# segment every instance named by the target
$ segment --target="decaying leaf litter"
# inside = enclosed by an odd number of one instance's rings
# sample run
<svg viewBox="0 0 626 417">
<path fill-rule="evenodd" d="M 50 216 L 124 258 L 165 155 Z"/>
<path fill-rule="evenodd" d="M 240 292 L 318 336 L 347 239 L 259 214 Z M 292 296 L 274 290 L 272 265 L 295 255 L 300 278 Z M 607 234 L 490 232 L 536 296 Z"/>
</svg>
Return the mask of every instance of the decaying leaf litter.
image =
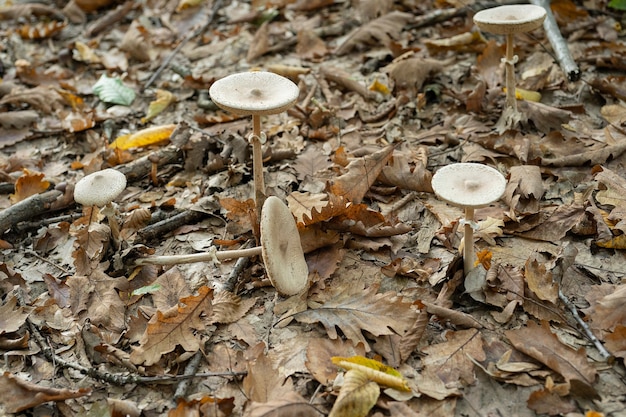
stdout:
<svg viewBox="0 0 626 417">
<path fill-rule="evenodd" d="M 66 5 L 36 3 L 3 4 L 0 13 L 2 80 L 0 86 L 2 238 L 0 340 L 4 355 L 0 394 L 3 413 L 70 415 L 286 415 L 383 416 L 517 415 L 624 416 L 626 335 L 624 235 L 625 54 L 622 3 L 553 1 L 551 10 L 583 77 L 571 81 L 555 60 L 543 29 L 515 37 L 519 123 L 507 130 L 495 128 L 504 104 L 504 38 L 479 32 L 471 20 L 474 13 L 497 3 L 442 1 L 375 1 L 125 2 L 75 0 Z M 273 71 L 294 81 L 301 92 L 294 108 L 263 119 L 266 193 L 286 201 L 298 226 L 309 270 L 309 290 L 285 299 L 268 284 L 261 259 L 137 267 L 136 258 L 256 246 L 257 240 L 250 144 L 251 119 L 223 112 L 211 104 L 207 90 L 218 78 L 255 69 Z M 457 162 L 478 162 L 499 170 L 508 180 L 502 200 L 476 212 L 475 243 L 479 265 L 464 278 L 460 255 L 463 211 L 436 199 L 429 181 L 438 168 Z M 123 173 L 129 183 L 112 208 L 80 207 L 73 200 L 73 187 L 83 176 L 107 168 Z M 120 220 L 118 239 L 112 239 L 111 215 Z"/>
</svg>

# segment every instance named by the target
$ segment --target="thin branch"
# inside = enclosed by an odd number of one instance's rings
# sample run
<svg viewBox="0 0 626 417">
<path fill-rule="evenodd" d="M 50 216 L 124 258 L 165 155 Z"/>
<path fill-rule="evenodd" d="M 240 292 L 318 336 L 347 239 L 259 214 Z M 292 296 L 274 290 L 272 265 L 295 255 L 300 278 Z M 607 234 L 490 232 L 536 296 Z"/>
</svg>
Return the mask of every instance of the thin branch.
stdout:
<svg viewBox="0 0 626 417">
<path fill-rule="evenodd" d="M 611 353 L 609 353 L 606 349 L 591 330 L 588 325 L 584 322 L 578 313 L 576 306 L 564 295 L 559 288 L 559 298 L 568 308 L 576 321 L 582 329 L 587 338 L 592 342 L 603 358 L 607 361 L 614 357 Z"/>
<path fill-rule="evenodd" d="M 562 70 L 566 74 L 569 81 L 574 82 L 579 80 L 581 76 L 581 72 L 578 66 L 575 62 L 570 52 L 566 41 L 563 37 L 558 26 L 554 16 L 551 10 L 550 5 L 548 0 L 530 0 L 531 3 L 544 8 L 547 14 L 543 24 L 546 34 Z"/>
</svg>

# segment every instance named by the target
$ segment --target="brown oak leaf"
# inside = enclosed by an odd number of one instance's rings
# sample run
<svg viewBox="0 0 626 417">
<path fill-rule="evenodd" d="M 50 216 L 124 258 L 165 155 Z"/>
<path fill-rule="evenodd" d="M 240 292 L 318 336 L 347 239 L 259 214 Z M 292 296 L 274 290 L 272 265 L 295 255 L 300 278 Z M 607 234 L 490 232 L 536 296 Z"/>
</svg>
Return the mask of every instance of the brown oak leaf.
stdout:
<svg viewBox="0 0 626 417">
<path fill-rule="evenodd" d="M 364 289 L 362 285 L 353 285 L 343 288 L 320 303 L 314 302 L 309 302 L 309 310 L 295 314 L 295 319 L 302 323 L 311 323 L 319 322 L 324 326 L 328 335 L 332 339 L 338 339 L 337 328 L 341 329 L 344 335 L 354 343 L 355 347 L 360 341 L 369 352 L 370 347 L 362 331 L 366 331 L 375 336 L 397 334 L 403 335 L 414 323 L 417 317 L 417 312 L 411 307 L 411 303 L 404 300 L 393 292 L 378 294 L 379 285 L 377 284 Z"/>
<path fill-rule="evenodd" d="M 213 290 L 205 286 L 199 289 L 197 296 L 184 297 L 180 301 L 181 305 L 165 312 L 157 311 L 150 321 L 140 342 L 140 346 L 135 348 L 131 353 L 131 361 L 136 364 L 152 365 L 159 361 L 162 355 L 173 351 L 179 344 L 186 352 L 194 352 L 200 349 L 200 342 L 193 332 L 205 328 L 201 318 L 203 314 L 209 316 L 212 311 Z"/>
</svg>

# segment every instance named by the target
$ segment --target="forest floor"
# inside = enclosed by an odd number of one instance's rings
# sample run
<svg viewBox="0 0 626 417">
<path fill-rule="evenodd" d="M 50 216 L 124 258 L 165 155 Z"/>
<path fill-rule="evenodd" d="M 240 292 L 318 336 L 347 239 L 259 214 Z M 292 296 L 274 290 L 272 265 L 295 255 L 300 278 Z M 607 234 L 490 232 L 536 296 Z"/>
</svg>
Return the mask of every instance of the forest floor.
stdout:
<svg viewBox="0 0 626 417">
<path fill-rule="evenodd" d="M 0 315 L 0 413 L 22 416 L 471 416 L 626 416 L 626 158 L 626 21 L 624 13 L 600 1 L 553 0 L 551 9 L 581 75 L 563 72 L 543 28 L 515 36 L 518 118 L 507 125 L 498 124 L 504 108 L 504 36 L 480 32 L 473 23 L 474 13 L 499 3 L 474 1 L 222 0 L 81 0 L 31 3 L 0 1 Z M 309 272 L 306 288 L 294 296 L 280 295 L 267 277 L 263 257 L 166 265 L 138 264 L 150 256 L 206 253 L 257 245 L 260 235 L 253 182 L 251 118 L 222 111 L 209 99 L 209 87 L 228 75 L 252 70 L 271 71 L 292 80 L 300 95 L 287 111 L 262 117 L 265 194 L 286 202 L 295 220 Z M 461 253 L 464 211 L 439 199 L 431 187 L 432 176 L 442 167 L 463 161 L 494 167 L 507 181 L 502 199 L 475 211 L 474 242 L 478 260 L 465 275 Z M 128 183 L 111 207 L 83 207 L 74 201 L 73 187 L 84 176 L 107 168 L 123 173 Z"/>
</svg>

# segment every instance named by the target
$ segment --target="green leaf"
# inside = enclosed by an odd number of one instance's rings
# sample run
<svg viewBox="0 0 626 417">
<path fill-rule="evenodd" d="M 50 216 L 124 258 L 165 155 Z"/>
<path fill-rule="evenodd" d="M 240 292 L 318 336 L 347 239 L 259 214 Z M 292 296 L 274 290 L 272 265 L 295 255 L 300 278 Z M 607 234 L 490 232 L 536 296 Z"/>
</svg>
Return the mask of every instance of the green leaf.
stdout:
<svg viewBox="0 0 626 417">
<path fill-rule="evenodd" d="M 112 78 L 103 74 L 93 87 L 92 86 L 93 91 L 103 102 L 128 106 L 132 103 L 135 98 L 135 91 L 124 85 L 119 77 Z"/>
<path fill-rule="evenodd" d="M 626 0 L 611 0 L 608 4 L 609 7 L 619 10 L 626 10 Z"/>
<path fill-rule="evenodd" d="M 134 296 L 138 295 L 149 294 L 155 293 L 161 289 L 161 285 L 159 284 L 154 284 L 142 287 L 141 287 L 134 290 L 134 291 L 130 294 Z"/>
</svg>

